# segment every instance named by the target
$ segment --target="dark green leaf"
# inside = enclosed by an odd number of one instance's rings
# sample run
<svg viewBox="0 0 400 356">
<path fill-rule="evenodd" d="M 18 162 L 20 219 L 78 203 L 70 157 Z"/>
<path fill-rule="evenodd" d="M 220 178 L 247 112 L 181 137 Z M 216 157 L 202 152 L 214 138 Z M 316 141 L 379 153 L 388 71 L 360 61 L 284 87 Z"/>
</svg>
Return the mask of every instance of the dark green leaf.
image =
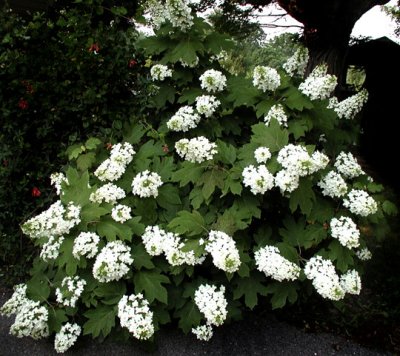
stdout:
<svg viewBox="0 0 400 356">
<path fill-rule="evenodd" d="M 168 304 L 168 296 L 166 288 L 162 284 L 170 283 L 170 282 L 167 276 L 161 274 L 155 270 L 149 271 L 142 271 L 135 272 L 134 279 L 135 293 L 139 293 L 144 292 L 146 299 L 151 303 L 156 299 L 165 304 Z"/>
<path fill-rule="evenodd" d="M 91 334 L 93 338 L 99 337 L 101 333 L 104 338 L 110 333 L 112 329 L 115 325 L 115 319 L 117 311 L 115 306 L 102 305 L 98 305 L 95 309 L 90 309 L 83 315 L 88 319 L 83 326 L 83 335 L 89 335 Z"/>
</svg>

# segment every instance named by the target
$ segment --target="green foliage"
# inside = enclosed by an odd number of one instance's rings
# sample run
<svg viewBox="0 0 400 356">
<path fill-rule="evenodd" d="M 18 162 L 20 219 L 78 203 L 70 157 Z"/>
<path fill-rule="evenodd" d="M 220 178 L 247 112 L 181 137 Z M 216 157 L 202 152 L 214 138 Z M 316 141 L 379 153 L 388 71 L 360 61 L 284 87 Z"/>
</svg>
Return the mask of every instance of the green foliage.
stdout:
<svg viewBox="0 0 400 356">
<path fill-rule="evenodd" d="M 135 115 L 140 115 L 142 94 L 133 94 L 134 89 L 138 92 L 147 79 L 142 75 L 139 79 L 138 74 L 143 68 L 144 59 L 134 46 L 138 35 L 132 25 L 127 26 L 123 16 L 128 8 L 131 16 L 135 9 L 131 1 L 124 9 L 120 0 L 111 7 L 108 1 L 98 0 L 76 2 L 52 1 L 52 7 L 46 12 L 21 17 L 5 8 L 0 9 L 0 60 L 2 64 L 0 68 L 0 187 L 0 275 L 5 281 L 22 276 L 35 253 L 30 242 L 21 234 L 18 224 L 29 217 L 34 210 L 41 209 L 55 197 L 48 177 L 66 163 L 65 152 L 68 146 L 67 154 L 69 159 L 78 158 L 76 165 L 80 171 L 91 169 L 96 159 L 95 149 L 109 142 L 121 139 L 125 125 Z M 40 196 L 32 196 L 34 187 L 41 192 Z M 98 136 L 85 142 L 87 136 Z M 104 7 L 111 8 L 103 13 Z"/>
<path fill-rule="evenodd" d="M 115 220 L 112 210 L 116 204 L 94 202 L 90 195 L 106 183 L 95 171 L 110 155 L 111 144 L 99 133 L 100 139 L 91 138 L 68 149 L 69 166 L 65 170 L 68 182 L 63 182 L 60 200 L 65 206 L 72 202 L 81 208 L 80 221 L 64 237 L 59 256 L 49 263 L 36 259 L 28 287 L 28 297 L 49 304 L 54 311 L 50 319 L 52 331 L 57 331 L 67 316 L 83 324 L 83 335 L 105 338 L 114 330 L 119 332 L 118 303 L 124 295 L 143 294 L 152 312 L 154 327 L 175 320 L 183 331 L 187 332 L 204 322 L 204 316 L 195 303 L 195 294 L 201 284 L 224 286 L 230 317 L 237 318 L 245 307 L 252 309 L 263 299 L 269 299 L 274 310 L 294 303 L 301 297 L 307 297 L 310 285 L 303 272 L 306 262 L 316 254 L 329 259 L 340 274 L 361 267 L 354 250 L 343 246 L 329 231 L 329 222 L 333 217 L 352 216 L 361 231 L 360 246 L 371 245 L 371 236 L 385 225 L 387 215 L 396 214 L 396 207 L 382 196 L 381 185 L 370 182 L 365 176 L 347 180 L 348 189 L 367 189 L 379 204 L 375 215 L 360 218 L 344 208 L 342 199 L 324 196 L 318 184 L 323 176 L 333 169 L 334 159 L 342 149 L 348 150 L 355 138 L 356 125 L 338 119 L 334 111 L 327 108 L 327 101 L 312 101 L 297 90 L 298 78 L 290 79 L 280 72 L 281 84 L 274 92 L 264 92 L 254 87 L 252 80 L 243 75 L 233 76 L 223 69 L 217 61 L 210 62 L 209 58 L 233 45 L 227 36 L 215 33 L 212 26 L 195 17 L 193 26 L 184 33 L 175 29 L 167 22 L 152 36 L 143 38 L 138 45 L 148 57 L 148 64 L 166 64 L 174 73 L 161 83 L 149 84 L 131 105 L 132 122 L 113 125 L 126 142 L 133 146 L 135 153 L 124 169 L 122 177 L 110 181 L 127 194 L 117 202 L 130 207 L 132 218 L 122 223 Z M 285 168 L 278 155 L 288 143 L 303 147 L 310 153 L 325 151 L 331 160 L 325 167 L 299 177 L 299 186 L 290 191 L 274 187 L 263 194 L 253 193 L 243 182 L 244 168 L 260 165 L 253 154 L 258 147 L 267 147 L 273 156 L 264 164 L 274 177 Z M 120 241 L 126 245 L 133 260 L 125 274 L 108 283 L 101 283 L 92 272 L 96 268 L 96 258 L 75 258 L 72 252 L 75 240 L 80 232 L 95 232 L 100 236 L 99 251 L 109 242 Z M 227 85 L 223 92 L 214 93 L 221 105 L 210 117 L 202 117 L 197 126 L 182 134 L 168 129 L 167 122 L 183 104 L 193 105 L 197 96 L 207 93 L 201 87 L 198 77 L 212 67 L 227 76 Z M 280 279 L 263 271 L 256 261 L 254 253 L 267 246 L 276 247 L 287 263 L 293 263 L 302 270 L 296 280 Z M 198 163 L 184 161 L 174 148 L 178 139 L 204 136 L 216 145 L 217 152 L 211 159 Z M 234 273 L 227 268 L 235 257 L 225 258 L 225 269 L 216 263 L 218 256 L 208 253 L 210 231 L 224 232 L 232 238 L 240 263 Z M 54 290 L 65 276 L 79 276 L 87 282 L 84 291 L 75 308 L 64 307 L 56 300 Z M 163 183 L 154 194 L 141 196 L 132 192 L 132 180 L 144 170 L 159 174 Z M 165 229 L 166 241 L 159 242 L 162 252 L 158 253 L 147 245 L 143 236 L 148 227 Z M 288 128 L 273 118 L 267 127 L 263 118 L 275 103 L 281 103 L 288 117 Z M 33 242 L 42 249 L 49 237 L 43 236 Z M 180 263 L 179 255 L 194 257 L 194 263 Z M 137 75 L 144 83 L 150 74 Z M 144 181 L 144 187 L 150 186 L 152 182 Z M 319 139 L 324 134 L 328 142 Z M 169 249 L 174 249 L 174 255 L 169 255 Z"/>
</svg>

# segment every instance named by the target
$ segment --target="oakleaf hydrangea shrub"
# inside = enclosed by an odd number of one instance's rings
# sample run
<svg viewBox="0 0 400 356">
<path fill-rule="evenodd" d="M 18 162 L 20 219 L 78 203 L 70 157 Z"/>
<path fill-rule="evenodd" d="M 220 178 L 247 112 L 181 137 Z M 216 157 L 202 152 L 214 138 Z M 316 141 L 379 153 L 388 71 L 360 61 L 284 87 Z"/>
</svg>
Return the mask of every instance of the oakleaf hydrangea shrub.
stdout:
<svg viewBox="0 0 400 356">
<path fill-rule="evenodd" d="M 165 18 L 158 22 L 155 35 L 143 39 L 139 45 L 151 61 L 147 74 L 155 88 L 143 112 L 125 134 L 124 141 L 105 146 L 100 140 L 92 139 L 87 152 L 96 158 L 84 167 L 77 165 L 75 156 L 64 173 L 52 176 L 60 198 L 45 211 L 25 222 L 21 227 L 42 251 L 34 263 L 29 281 L 16 287 L 13 295 L 0 310 L 4 315 L 18 315 L 10 331 L 17 336 L 45 337 L 54 334 L 56 352 L 66 351 L 82 334 L 102 339 L 113 333 L 142 340 L 152 339 L 161 325 L 175 321 L 185 333 L 191 332 L 200 340 L 209 340 L 220 325 L 238 317 L 245 308 L 253 309 L 263 298 L 270 300 L 273 308 L 279 308 L 311 293 L 318 293 L 322 299 L 337 301 L 360 292 L 363 261 L 371 258 L 370 246 L 385 234 L 385 214 L 391 214 L 396 209 L 380 194 L 382 187 L 367 176 L 352 151 L 357 129 L 356 121 L 335 111 L 329 101 L 336 79 L 326 74 L 326 68 L 317 68 L 309 78 L 289 77 L 282 71 L 270 70 L 267 62 L 248 76 L 230 75 L 214 59 L 222 50 L 229 51 L 232 42 L 190 11 L 181 0 L 166 1 Z M 302 72 L 304 63 L 291 60 L 289 73 Z M 164 8 L 157 8 L 159 17 Z"/>
</svg>

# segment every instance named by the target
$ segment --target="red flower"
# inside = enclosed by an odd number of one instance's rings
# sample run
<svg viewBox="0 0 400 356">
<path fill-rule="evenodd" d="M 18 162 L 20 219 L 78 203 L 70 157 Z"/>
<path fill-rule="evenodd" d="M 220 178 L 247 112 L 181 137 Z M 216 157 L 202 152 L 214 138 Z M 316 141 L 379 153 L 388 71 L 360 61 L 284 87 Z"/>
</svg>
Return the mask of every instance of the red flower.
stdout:
<svg viewBox="0 0 400 356">
<path fill-rule="evenodd" d="M 41 192 L 37 187 L 33 187 L 31 193 L 32 197 L 40 197 L 41 193 Z"/>
<path fill-rule="evenodd" d="M 21 98 L 18 103 L 18 107 L 23 110 L 24 110 L 28 109 L 29 105 L 27 101 L 25 99 Z"/>
<path fill-rule="evenodd" d="M 132 68 L 137 65 L 138 62 L 134 59 L 131 59 L 128 64 L 129 68 Z"/>
<path fill-rule="evenodd" d="M 168 153 L 169 151 L 169 149 L 168 144 L 167 146 L 166 144 L 162 146 L 162 148 L 163 152 Z"/>
<path fill-rule="evenodd" d="M 3 165 L 3 167 L 8 167 L 9 163 L 10 162 L 6 159 L 4 159 L 2 163 Z"/>
<path fill-rule="evenodd" d="M 89 48 L 89 50 L 88 48 L 89 52 L 92 52 L 96 54 L 100 51 L 100 48 L 98 44 L 97 43 L 93 43 Z"/>
</svg>

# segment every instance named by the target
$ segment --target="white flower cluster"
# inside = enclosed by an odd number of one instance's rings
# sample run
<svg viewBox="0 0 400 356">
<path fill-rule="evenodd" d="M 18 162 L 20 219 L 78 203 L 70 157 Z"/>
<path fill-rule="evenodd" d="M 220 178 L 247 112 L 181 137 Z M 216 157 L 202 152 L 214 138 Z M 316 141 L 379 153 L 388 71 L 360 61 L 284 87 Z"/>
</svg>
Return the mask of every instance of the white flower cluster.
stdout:
<svg viewBox="0 0 400 356">
<path fill-rule="evenodd" d="M 280 188 L 281 193 L 287 192 L 290 193 L 297 189 L 299 185 L 299 175 L 294 171 L 283 169 L 277 173 L 275 177 L 275 186 Z"/>
<path fill-rule="evenodd" d="M 55 260 L 59 255 L 60 250 L 59 252 L 60 247 L 64 240 L 63 236 L 56 237 L 52 236 L 50 236 L 48 240 L 42 247 L 42 249 L 40 253 L 40 259 L 41 257 L 44 261 Z"/>
<path fill-rule="evenodd" d="M 242 174 L 243 176 L 243 183 L 246 187 L 250 187 L 251 192 L 255 195 L 258 194 L 263 194 L 267 191 L 272 189 L 274 186 L 274 176 L 270 173 L 265 165 L 261 165 L 257 167 L 252 165 L 248 165 L 250 166 L 245 167 Z"/>
<path fill-rule="evenodd" d="M 201 84 L 201 88 L 206 90 L 208 92 L 217 92 L 221 91 L 225 88 L 226 84 L 226 79 L 225 75 L 221 72 L 213 69 L 210 69 L 203 73 L 200 77 Z"/>
<path fill-rule="evenodd" d="M 203 341 L 208 341 L 212 338 L 213 334 L 213 330 L 211 325 L 200 325 L 191 330 L 194 335 L 196 335 L 197 339 Z"/>
<path fill-rule="evenodd" d="M 220 287 L 219 292 L 216 286 L 214 285 L 203 284 L 196 290 L 194 300 L 201 313 L 205 316 L 208 325 L 213 325 L 218 326 L 222 325 L 226 318 L 227 314 L 227 302 L 224 296 L 225 289 L 224 285 Z"/>
<path fill-rule="evenodd" d="M 281 80 L 280 76 L 276 69 L 266 66 L 255 66 L 253 73 L 253 85 L 264 92 L 268 90 L 269 91 L 274 91 L 280 86 Z"/>
<path fill-rule="evenodd" d="M 275 104 L 277 105 L 273 105 L 264 118 L 264 123 L 265 121 L 266 126 L 269 126 L 271 119 L 276 119 L 281 126 L 287 127 L 287 122 L 288 118 L 286 114 L 282 105 L 280 104 Z"/>
<path fill-rule="evenodd" d="M 203 136 L 190 139 L 182 139 L 176 142 L 175 148 L 179 156 L 187 161 L 194 163 L 201 163 L 204 161 L 210 160 L 214 157 L 212 156 L 217 153 L 217 145 L 211 142 Z"/>
<path fill-rule="evenodd" d="M 193 265 L 200 264 L 204 261 L 204 257 L 196 258 L 196 257 L 193 251 L 182 251 L 184 244 L 179 236 L 173 233 L 167 232 L 157 226 L 147 226 L 143 235 L 142 236 L 143 243 L 147 252 L 152 256 L 158 256 L 164 253 L 167 260 L 171 265 L 176 266 L 184 264 Z"/>
<path fill-rule="evenodd" d="M 64 181 L 67 185 L 68 184 L 68 180 L 67 179 L 63 173 L 54 173 L 50 175 L 51 186 L 52 184 L 56 189 L 57 196 L 61 194 L 62 187 L 61 186 Z"/>
<path fill-rule="evenodd" d="M 54 236 L 59 236 L 70 233 L 68 232 L 80 222 L 80 207 L 70 203 L 65 208 L 61 202 L 62 201 L 58 201 L 51 205 L 48 210 L 45 211 L 33 218 L 27 221 L 22 227 L 23 232 L 32 238 L 36 238 Z"/>
<path fill-rule="evenodd" d="M 310 156 L 305 147 L 298 145 L 288 144 L 279 151 L 277 159 L 278 163 L 284 168 L 278 172 L 275 178 L 275 185 L 280 188 L 281 192 L 291 192 L 298 188 L 299 182 L 299 177 L 307 176 L 325 168 L 329 162 L 329 158 L 324 154 L 318 151 L 316 151 Z"/>
<path fill-rule="evenodd" d="M 324 259 L 320 256 L 315 256 L 310 259 L 305 265 L 304 272 L 307 278 L 311 280 L 313 285 L 319 294 L 324 298 L 337 301 L 344 298 L 345 292 L 342 287 L 340 283 L 339 277 L 336 272 L 331 260 Z"/>
<path fill-rule="evenodd" d="M 129 267 L 133 262 L 131 255 L 131 249 L 121 241 L 113 241 L 106 244 L 106 245 L 97 256 L 93 268 L 93 274 L 94 278 L 103 283 L 120 280 L 122 278 L 129 272 Z"/>
<path fill-rule="evenodd" d="M 157 173 L 146 170 L 145 171 L 138 173 L 134 178 L 132 182 L 132 192 L 133 194 L 143 198 L 152 197 L 156 198 L 158 195 L 158 189 L 163 183 L 160 176 Z"/>
<path fill-rule="evenodd" d="M 85 256 L 87 258 L 91 258 L 95 257 L 98 251 L 98 245 L 100 238 L 96 233 L 90 232 L 81 232 L 75 239 L 74 241 L 72 254 L 76 259 L 80 259 L 81 256 Z"/>
<path fill-rule="evenodd" d="M 356 254 L 359 259 L 363 261 L 370 260 L 372 258 L 372 254 L 370 250 L 366 247 L 361 249 L 357 251 L 356 250 Z"/>
<path fill-rule="evenodd" d="M 200 118 L 199 114 L 194 111 L 193 107 L 189 106 L 183 106 L 168 120 L 167 125 L 168 129 L 179 132 L 179 131 L 186 132 L 190 129 L 196 128 L 199 122 L 200 122 Z"/>
<path fill-rule="evenodd" d="M 304 76 L 305 71 L 309 58 L 308 49 L 304 47 L 300 47 L 302 48 L 297 49 L 293 56 L 288 59 L 283 65 L 283 69 L 287 72 L 289 76 L 292 76 L 296 74 L 302 77 Z"/>
<path fill-rule="evenodd" d="M 257 162 L 258 163 L 265 163 L 268 159 L 272 158 L 270 157 L 272 156 L 270 151 L 269 148 L 265 147 L 260 147 L 255 150 L 254 155 Z"/>
<path fill-rule="evenodd" d="M 340 244 L 350 249 L 359 246 L 360 231 L 358 229 L 356 225 L 351 218 L 342 216 L 338 219 L 335 218 L 331 219 L 330 224 L 331 233 L 332 237 L 339 240 Z"/>
<path fill-rule="evenodd" d="M 184 32 L 192 27 L 193 23 L 193 17 L 191 14 L 191 9 L 188 5 L 188 0 L 167 0 L 166 2 L 167 18 L 175 28 L 179 28 L 180 30 Z"/>
<path fill-rule="evenodd" d="M 340 278 L 340 283 L 342 288 L 345 292 L 350 294 L 359 295 L 361 290 L 361 279 L 357 271 L 355 270 L 350 270 L 343 274 Z"/>
<path fill-rule="evenodd" d="M 81 333 L 81 328 L 77 323 L 72 324 L 68 322 L 62 326 L 59 332 L 55 336 L 54 346 L 57 353 L 62 353 L 66 352 L 69 348 L 73 346 L 77 340 L 77 339 Z"/>
<path fill-rule="evenodd" d="M 172 70 L 170 69 L 165 65 L 160 64 L 156 64 L 152 66 L 150 70 L 150 74 L 153 81 L 164 81 L 167 77 L 171 77 L 172 75 Z"/>
<path fill-rule="evenodd" d="M 48 311 L 45 306 L 40 306 L 41 303 L 26 299 L 24 304 L 22 306 L 17 312 L 14 324 L 12 324 L 9 333 L 20 338 L 25 336 L 29 336 L 35 339 L 45 338 L 49 336 L 48 319 Z"/>
<path fill-rule="evenodd" d="M 144 298 L 142 294 L 133 295 L 133 294 L 128 297 L 126 294 L 118 303 L 118 316 L 120 320 L 120 326 L 128 329 L 130 333 L 132 333 L 134 337 L 140 340 L 145 340 L 150 338 L 154 333 L 153 316 L 153 312 L 150 310 L 148 301 Z"/>
<path fill-rule="evenodd" d="M 315 100 L 319 99 L 321 100 L 329 98 L 334 90 L 337 84 L 337 79 L 335 75 L 327 74 L 327 65 L 320 65 L 315 67 L 311 74 L 299 85 L 299 90 L 304 94 L 308 96 L 311 100 Z"/>
<path fill-rule="evenodd" d="M 265 273 L 265 275 L 270 277 L 278 281 L 289 280 L 295 280 L 299 277 L 301 268 L 294 263 L 281 256 L 278 248 L 274 246 L 268 246 L 268 245 L 255 252 L 255 259 L 258 270 Z"/>
<path fill-rule="evenodd" d="M 355 158 L 350 152 L 346 153 L 342 151 L 337 157 L 334 165 L 338 171 L 340 173 L 345 177 L 350 179 L 355 178 L 365 173 L 360 166 Z"/>
<path fill-rule="evenodd" d="M 62 281 L 61 288 L 56 288 L 56 301 L 61 304 L 65 306 L 74 308 L 76 304 L 83 291 L 86 284 L 85 280 L 78 277 L 77 275 L 73 277 L 65 277 Z"/>
<path fill-rule="evenodd" d="M 226 272 L 231 273 L 235 272 L 238 270 L 241 263 L 238 249 L 236 248 L 236 244 L 233 238 L 225 233 L 221 231 L 216 231 L 212 230 L 208 236 L 208 240 L 206 241 L 205 250 L 210 253 L 213 259 L 213 262 L 216 267 Z"/>
<path fill-rule="evenodd" d="M 277 159 L 278 163 L 280 163 L 284 169 L 291 171 L 301 177 L 317 172 L 317 171 L 325 168 L 329 161 L 328 157 L 322 153 L 318 151 L 316 151 L 310 156 L 305 147 L 298 145 L 288 144 L 279 151 Z"/>
<path fill-rule="evenodd" d="M 343 200 L 343 205 L 348 208 L 353 213 L 365 217 L 369 215 L 377 212 L 378 207 L 376 202 L 366 191 L 354 189 L 349 192 L 346 199 Z"/>
<path fill-rule="evenodd" d="M 328 107 L 334 110 L 337 114 L 340 119 L 345 119 L 349 120 L 354 118 L 361 110 L 368 99 L 368 93 L 365 88 L 358 93 L 338 103 L 338 98 L 334 97 L 330 99 Z"/>
<path fill-rule="evenodd" d="M 342 176 L 334 171 L 330 171 L 322 180 L 318 182 L 318 186 L 322 189 L 322 193 L 324 196 L 328 196 L 333 198 L 340 197 L 344 196 L 347 192 L 348 188 L 346 183 Z"/>
<path fill-rule="evenodd" d="M 117 222 L 123 223 L 126 221 L 132 218 L 131 213 L 131 207 L 124 205 L 120 204 L 112 208 L 111 217 Z"/>
<path fill-rule="evenodd" d="M 101 181 L 114 181 L 119 179 L 125 172 L 127 166 L 132 160 L 135 153 L 131 144 L 126 142 L 122 144 L 119 143 L 113 146 L 110 154 L 110 158 L 107 159 L 101 163 L 94 173 L 97 178 Z"/>
<path fill-rule="evenodd" d="M 14 285 L 14 292 L 10 299 L 6 301 L 2 307 L 0 309 L 0 315 L 10 316 L 13 314 L 17 314 L 22 308 L 29 300 L 26 296 L 27 285 L 25 284 Z"/>
<path fill-rule="evenodd" d="M 99 188 L 94 192 L 90 194 L 89 200 L 94 203 L 99 203 L 100 205 L 103 201 L 107 203 L 116 204 L 117 200 L 125 198 L 126 195 L 124 190 L 121 188 L 112 183 L 107 183 Z"/>
<path fill-rule="evenodd" d="M 168 16 L 165 5 L 159 1 L 157 0 L 147 0 L 144 4 L 146 14 L 146 18 L 151 25 L 154 29 L 159 29 L 162 24 L 167 20 Z"/>
<path fill-rule="evenodd" d="M 145 4 L 145 9 L 148 14 L 149 21 L 154 28 L 157 29 L 165 22 L 169 20 L 174 27 L 179 29 L 185 32 L 193 25 L 193 17 L 191 14 L 191 9 L 188 5 L 188 1 L 184 0 L 167 0 L 165 4 L 155 0 L 147 0 Z"/>
<path fill-rule="evenodd" d="M 196 110 L 201 114 L 206 116 L 204 117 L 209 117 L 214 114 L 217 108 L 221 103 L 215 96 L 209 95 L 203 95 L 196 98 Z"/>
</svg>

